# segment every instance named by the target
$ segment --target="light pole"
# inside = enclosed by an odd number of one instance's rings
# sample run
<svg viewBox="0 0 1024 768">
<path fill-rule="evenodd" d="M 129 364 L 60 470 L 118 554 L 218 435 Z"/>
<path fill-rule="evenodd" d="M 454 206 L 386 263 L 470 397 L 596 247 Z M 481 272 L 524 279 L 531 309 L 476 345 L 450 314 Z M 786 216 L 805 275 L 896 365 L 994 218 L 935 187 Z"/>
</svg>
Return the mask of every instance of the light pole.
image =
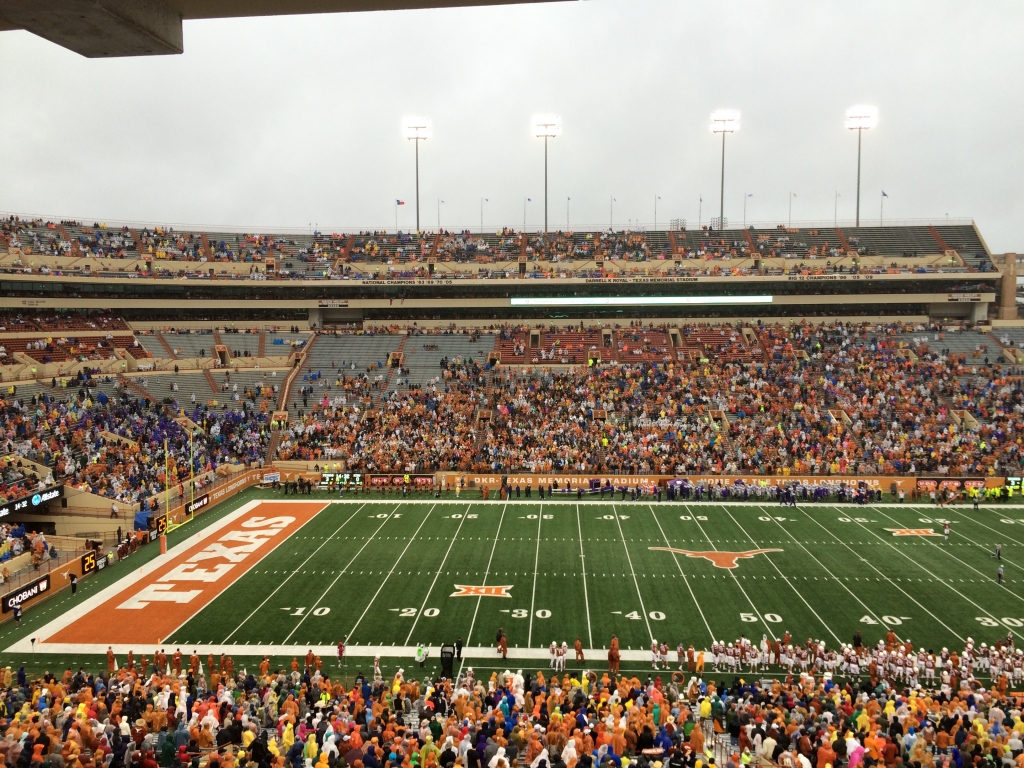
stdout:
<svg viewBox="0 0 1024 768">
<path fill-rule="evenodd" d="M 746 229 L 746 213 L 747 199 L 753 197 L 753 193 L 744 193 L 744 200 L 743 223 L 743 228 Z"/>
<path fill-rule="evenodd" d="M 837 220 L 838 222 L 837 216 L 838 200 L 841 195 L 836 190 L 834 201 L 834 227 L 837 227 Z"/>
<path fill-rule="evenodd" d="M 860 200 L 861 172 L 861 150 L 863 130 L 870 129 L 877 125 L 878 111 L 876 107 L 861 105 L 848 108 L 845 125 L 848 129 L 857 131 L 858 139 L 856 210 L 856 226 L 859 227 Z"/>
<path fill-rule="evenodd" d="M 535 115 L 532 122 L 535 136 L 544 139 L 544 233 L 548 233 L 548 139 L 561 135 L 561 117 L 550 114 Z"/>
<path fill-rule="evenodd" d="M 724 181 L 725 159 L 725 137 L 727 133 L 732 133 L 740 129 L 740 112 L 736 110 L 717 110 L 711 113 L 711 132 L 722 134 L 722 151 L 721 172 L 719 229 L 724 231 Z"/>
<path fill-rule="evenodd" d="M 416 193 L 416 231 L 420 232 L 420 210 L 419 187 L 419 169 L 418 165 L 419 145 L 420 141 L 430 138 L 432 134 L 432 122 L 429 118 L 417 117 L 404 118 L 403 125 L 404 132 L 406 139 L 415 141 Z"/>
</svg>

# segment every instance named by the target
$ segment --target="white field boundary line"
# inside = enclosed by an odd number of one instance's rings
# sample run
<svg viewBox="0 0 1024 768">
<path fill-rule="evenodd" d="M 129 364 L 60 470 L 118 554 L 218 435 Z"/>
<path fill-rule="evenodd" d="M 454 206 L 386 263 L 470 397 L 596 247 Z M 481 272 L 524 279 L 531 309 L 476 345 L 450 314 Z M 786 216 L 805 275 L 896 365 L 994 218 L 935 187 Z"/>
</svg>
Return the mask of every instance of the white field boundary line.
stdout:
<svg viewBox="0 0 1024 768">
<path fill-rule="evenodd" d="M 38 645 L 45 645 L 45 639 L 53 635 L 130 588 L 143 579 L 165 566 L 167 562 L 213 536 L 232 524 L 241 517 L 268 501 L 266 500 L 253 500 L 245 504 L 170 548 L 166 554 L 157 556 L 133 570 L 127 571 L 124 576 L 87 599 L 75 604 L 58 617 L 45 624 L 34 633 Z M 12 645 L 9 650 L 13 650 L 23 644 L 31 650 L 31 644 L 27 638 Z M 287 541 L 289 537 L 283 537 L 278 544 Z"/>
<path fill-rule="evenodd" d="M 630 554 L 622 528 L 617 506 L 613 504 L 612 509 L 627 559 L 632 577 L 638 596 L 649 637 L 653 643 L 655 639 L 649 623 L 649 619 Z"/>
<path fill-rule="evenodd" d="M 303 656 L 311 649 L 327 663 L 331 660 L 337 661 L 337 645 L 236 644 L 189 644 L 189 649 L 195 649 L 198 654 L 229 655 L 236 658 L 257 658 L 263 655 L 274 656 Z M 414 659 L 416 646 L 380 645 L 353 645 L 345 647 L 345 658 L 372 658 L 376 656 Z M 45 655 L 92 655 L 104 657 L 109 644 L 88 644 L 56 643 L 45 646 Z M 463 647 L 463 660 L 482 660 L 501 664 L 501 659 L 493 646 Z M 508 648 L 508 659 L 530 659 L 543 660 L 546 666 L 549 656 L 548 648 Z M 586 648 L 583 653 L 603 670 L 607 664 L 607 649 Z M 649 650 L 624 650 L 620 652 L 623 661 L 650 662 Z M 10 653 L 21 652 L 29 655 L 32 650 L 29 640 L 25 639 L 6 650 Z M 129 650 L 140 651 L 135 645 L 114 643 L 112 647 L 115 654 L 127 654 Z M 440 644 L 423 646 L 428 650 L 430 660 L 437 660 Z M 36 655 L 43 655 L 43 649 L 36 648 Z"/>
<path fill-rule="evenodd" d="M 884 573 L 876 567 L 873 563 L 851 547 L 831 530 L 823 525 L 816 519 L 805 512 L 800 506 L 796 507 L 810 520 L 820 527 L 840 544 L 848 549 L 852 555 L 876 572 L 883 579 L 908 598 L 930 617 L 963 643 L 966 639 L 957 633 L 938 617 Z M 836 507 L 837 510 L 844 507 Z"/>
<path fill-rule="evenodd" d="M 769 515 L 774 523 L 789 536 L 791 540 L 807 553 L 827 574 L 865 609 L 866 613 L 874 619 L 888 630 L 893 629 L 888 624 L 881 620 L 881 616 L 869 608 L 858 595 L 854 592 L 838 577 L 826 566 L 801 542 L 773 516 Z M 902 638 L 896 635 L 898 640 L 902 642 Z"/>
<path fill-rule="evenodd" d="M 875 532 L 858 522 L 856 522 L 856 518 L 851 518 L 856 525 L 887 544 L 889 549 L 895 552 L 913 564 L 917 567 L 933 576 L 935 575 L 921 564 Z M 976 607 L 983 615 L 998 621 L 993 612 L 984 608 L 966 596 L 952 585 L 951 580 L 943 579 L 939 579 L 938 583 L 945 586 L 956 594 L 966 602 Z M 870 509 L 876 509 L 873 507 L 867 507 Z M 884 513 L 879 513 L 887 517 Z M 1012 634 L 1016 634 L 1010 630 Z"/>
<path fill-rule="evenodd" d="M 499 540 L 505 512 L 503 508 L 499 521 L 494 540 L 487 565 L 484 572 L 483 586 L 487 586 L 487 581 L 492 563 L 497 544 Z M 466 644 L 470 642 L 481 603 L 483 597 L 479 595 L 474 611 L 469 630 L 466 636 Z M 464 653 L 463 657 L 460 661 L 460 665 L 456 680 L 461 679 L 464 660 Z"/>
<path fill-rule="evenodd" d="M 760 621 L 773 641 L 778 640 L 779 638 L 764 617 L 741 584 L 733 569 L 729 569 L 729 573 L 732 577 L 733 581 L 740 590 L 755 614 L 757 615 Z M 684 509 L 691 517 L 700 530 L 702 535 L 707 539 L 713 550 L 718 551 L 712 539 L 704 530 L 695 514 L 689 509 L 689 505 L 684 505 Z"/>
<path fill-rule="evenodd" d="M 803 595 L 795 586 L 790 578 L 786 576 L 770 556 L 767 553 L 765 556 L 782 579 L 786 582 L 819 622 L 832 636 L 841 648 L 843 642 L 828 623 L 824 621 L 814 608 L 811 606 Z M 737 527 L 751 542 L 755 548 L 759 547 L 758 543 L 736 520 L 731 513 L 726 510 L 726 513 Z"/>
<path fill-rule="evenodd" d="M 256 613 L 260 611 L 267 602 L 297 573 L 325 546 L 357 515 L 362 507 L 360 507 L 340 526 L 295 569 L 273 589 L 267 597 L 233 630 L 226 636 L 223 642 L 227 643 Z M 194 618 L 194 614 L 168 635 L 172 638 L 179 629 Z M 309 523 L 316 519 L 317 515 L 310 519 Z M 300 532 L 301 528 L 295 532 Z"/>
<path fill-rule="evenodd" d="M 687 576 L 681 566 L 677 553 L 671 552 L 672 556 L 679 572 L 683 579 L 692 600 L 699 613 L 711 639 L 711 643 L 715 643 L 714 634 L 697 599 Z M 654 510 L 653 505 L 647 505 L 654 519 L 658 526 L 666 546 L 671 549 L 672 545 L 667 536 Z"/>
</svg>

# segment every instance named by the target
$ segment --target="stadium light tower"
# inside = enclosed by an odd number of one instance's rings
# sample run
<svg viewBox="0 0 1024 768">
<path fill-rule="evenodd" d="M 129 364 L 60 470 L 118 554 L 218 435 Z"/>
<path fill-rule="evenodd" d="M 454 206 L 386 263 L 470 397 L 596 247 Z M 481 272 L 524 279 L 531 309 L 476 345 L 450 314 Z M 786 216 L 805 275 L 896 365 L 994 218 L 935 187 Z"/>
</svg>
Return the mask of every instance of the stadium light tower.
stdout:
<svg viewBox="0 0 1024 768">
<path fill-rule="evenodd" d="M 711 113 L 711 132 L 722 134 L 722 157 L 721 172 L 719 229 L 724 231 L 724 181 L 725 159 L 725 134 L 738 131 L 740 127 L 740 112 L 736 110 L 717 110 Z"/>
<path fill-rule="evenodd" d="M 561 135 L 561 117 L 550 114 L 540 114 L 534 116 L 532 122 L 535 136 L 544 139 L 544 231 L 547 235 L 548 228 L 548 139 Z"/>
<path fill-rule="evenodd" d="M 856 130 L 858 135 L 857 185 L 856 200 L 856 226 L 859 227 L 861 172 L 861 144 L 863 130 L 873 128 L 877 125 L 878 111 L 876 107 L 863 105 L 858 105 L 847 110 L 846 121 L 846 127 L 851 130 Z"/>
<path fill-rule="evenodd" d="M 419 142 L 432 137 L 432 122 L 429 118 L 419 117 L 408 117 L 403 120 L 403 129 L 405 137 L 409 140 L 415 141 L 416 185 L 416 231 L 420 232 L 419 170 L 418 165 Z"/>
</svg>

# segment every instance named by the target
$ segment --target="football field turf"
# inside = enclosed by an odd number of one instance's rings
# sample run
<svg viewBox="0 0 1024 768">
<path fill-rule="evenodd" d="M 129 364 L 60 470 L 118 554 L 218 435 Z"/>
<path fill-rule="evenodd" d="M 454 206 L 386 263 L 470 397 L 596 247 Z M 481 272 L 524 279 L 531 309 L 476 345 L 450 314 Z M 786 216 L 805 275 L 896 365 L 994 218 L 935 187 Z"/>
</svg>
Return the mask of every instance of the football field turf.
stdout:
<svg viewBox="0 0 1024 768">
<path fill-rule="evenodd" d="M 188 610 L 170 633 L 153 641 L 190 652 L 289 657 L 311 648 L 332 659 L 337 641 L 346 639 L 350 655 L 411 659 L 414 645 L 426 644 L 435 658 L 440 644 L 463 639 L 469 664 L 485 669 L 500 662 L 492 648 L 499 626 L 506 630 L 511 658 L 546 660 L 551 641 L 573 643 L 578 636 L 595 666 L 602 667 L 611 634 L 619 636 L 625 666 L 644 667 L 652 637 L 674 648 L 680 643 L 705 650 L 712 642 L 792 633 L 794 644 L 814 637 L 834 648 L 860 631 L 866 644 L 873 644 L 889 630 L 921 647 L 961 649 L 967 636 L 988 644 L 1024 628 L 1024 509 L 1012 506 L 966 507 L 856 506 L 599 502 L 477 501 L 283 501 L 279 496 L 247 506 L 279 514 L 292 503 L 314 505 L 303 522 L 240 568 L 236 579 L 196 610 Z M 132 611 L 115 611 L 112 631 L 95 638 L 96 645 L 119 644 L 117 623 L 132 620 Z M 1005 584 L 996 584 L 995 542 L 1001 542 Z M 941 523 L 951 520 L 952 534 L 945 542 Z M 38 650 L 46 652 L 47 630 L 42 628 Z M 136 654 L 153 644 L 137 643 Z"/>
</svg>

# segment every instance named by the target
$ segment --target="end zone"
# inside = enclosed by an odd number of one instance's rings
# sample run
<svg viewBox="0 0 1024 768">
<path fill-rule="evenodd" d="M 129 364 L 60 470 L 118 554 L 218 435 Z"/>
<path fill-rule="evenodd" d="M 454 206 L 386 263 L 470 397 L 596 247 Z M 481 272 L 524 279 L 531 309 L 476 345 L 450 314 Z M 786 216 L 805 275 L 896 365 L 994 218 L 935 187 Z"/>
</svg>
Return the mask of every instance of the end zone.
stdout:
<svg viewBox="0 0 1024 768">
<path fill-rule="evenodd" d="M 34 639 L 24 638 L 9 647 L 7 652 L 27 652 L 104 654 L 110 645 L 118 652 L 147 645 L 158 645 L 277 547 L 328 506 L 329 502 L 273 501 L 253 500 L 170 549 L 167 553 L 144 564 L 41 628 Z"/>
</svg>

